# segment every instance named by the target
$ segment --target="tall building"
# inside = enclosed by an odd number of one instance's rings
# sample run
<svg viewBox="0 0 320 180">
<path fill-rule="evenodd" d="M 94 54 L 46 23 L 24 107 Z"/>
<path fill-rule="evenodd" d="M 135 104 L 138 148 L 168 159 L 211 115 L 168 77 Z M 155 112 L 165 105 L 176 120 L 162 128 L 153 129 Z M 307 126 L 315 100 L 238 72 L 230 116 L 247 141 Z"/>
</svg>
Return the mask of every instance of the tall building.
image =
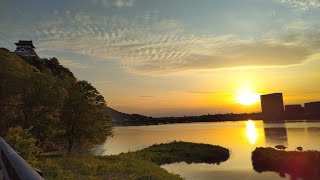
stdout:
<svg viewBox="0 0 320 180">
<path fill-rule="evenodd" d="M 266 119 L 279 119 L 282 114 L 283 116 L 284 112 L 284 106 L 282 93 L 274 93 L 272 94 L 261 95 L 260 97 L 261 99 L 261 105 L 263 117 Z"/>
<path fill-rule="evenodd" d="M 316 101 L 318 102 L 313 102 L 305 103 L 304 105 L 306 114 L 309 115 L 320 115 L 320 101 Z"/>
<path fill-rule="evenodd" d="M 38 56 L 35 51 L 36 48 L 34 46 L 32 41 L 19 40 L 19 42 L 14 44 L 17 46 L 15 52 L 16 53 L 19 55 L 24 56 L 38 57 Z"/>
</svg>

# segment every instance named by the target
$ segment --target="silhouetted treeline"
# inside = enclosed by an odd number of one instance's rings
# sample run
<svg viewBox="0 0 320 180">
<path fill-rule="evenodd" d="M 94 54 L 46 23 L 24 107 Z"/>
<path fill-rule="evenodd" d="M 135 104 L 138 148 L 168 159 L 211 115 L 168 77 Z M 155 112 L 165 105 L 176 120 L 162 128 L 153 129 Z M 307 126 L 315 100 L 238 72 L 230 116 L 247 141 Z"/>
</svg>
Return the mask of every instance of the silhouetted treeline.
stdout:
<svg viewBox="0 0 320 180">
<path fill-rule="evenodd" d="M 115 110 L 109 107 L 107 107 L 107 111 L 108 111 L 112 118 L 112 123 L 117 126 L 129 126 L 150 125 L 168 124 L 175 123 L 182 123 L 203 122 L 209 122 L 230 121 L 235 121 L 251 119 L 254 120 L 258 120 L 262 119 L 262 117 L 261 113 L 251 113 L 235 114 L 231 113 L 225 114 L 217 114 L 213 115 L 207 114 L 209 115 L 195 116 L 173 117 L 166 117 L 156 118 L 135 114 L 126 114 Z"/>
</svg>

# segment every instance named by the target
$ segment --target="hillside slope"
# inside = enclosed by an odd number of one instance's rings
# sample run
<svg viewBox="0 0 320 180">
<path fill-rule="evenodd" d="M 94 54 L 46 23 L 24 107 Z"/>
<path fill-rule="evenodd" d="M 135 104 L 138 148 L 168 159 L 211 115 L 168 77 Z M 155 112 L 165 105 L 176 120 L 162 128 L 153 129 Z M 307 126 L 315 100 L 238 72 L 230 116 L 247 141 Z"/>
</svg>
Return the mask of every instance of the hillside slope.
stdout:
<svg viewBox="0 0 320 180">
<path fill-rule="evenodd" d="M 112 119 L 112 123 L 115 125 L 139 125 L 148 124 L 148 122 L 152 121 L 153 118 L 151 117 L 144 116 L 137 114 L 128 114 L 120 112 L 110 107 L 106 107 L 106 110 L 111 117 Z"/>
</svg>

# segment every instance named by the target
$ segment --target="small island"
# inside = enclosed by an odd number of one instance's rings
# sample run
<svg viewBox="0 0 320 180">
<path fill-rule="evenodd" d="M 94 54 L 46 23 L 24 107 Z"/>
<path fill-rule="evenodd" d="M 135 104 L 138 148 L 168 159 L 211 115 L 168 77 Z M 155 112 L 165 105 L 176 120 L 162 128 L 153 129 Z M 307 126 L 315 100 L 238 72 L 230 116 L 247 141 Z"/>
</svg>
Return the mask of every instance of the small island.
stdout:
<svg viewBox="0 0 320 180">
<path fill-rule="evenodd" d="M 178 175 L 169 173 L 164 169 L 159 166 L 161 165 L 179 162 L 196 163 L 203 163 L 218 164 L 229 159 L 230 153 L 228 149 L 218 146 L 206 144 L 202 144 L 187 142 L 179 142 L 175 141 L 165 144 L 156 144 L 144 149 L 134 152 L 122 153 L 119 155 L 104 156 L 82 155 L 76 155 L 70 156 L 62 155 L 40 156 L 39 158 L 39 168 L 43 171 L 45 179 L 85 179 L 89 178 L 94 179 L 183 179 Z"/>
<path fill-rule="evenodd" d="M 289 174 L 293 179 L 297 178 L 308 179 L 318 179 L 320 176 L 320 168 L 319 164 L 320 158 L 320 151 L 307 151 L 303 152 L 293 151 L 289 151 L 277 150 L 269 147 L 267 148 L 260 147 L 255 149 L 252 153 L 252 162 L 254 170 L 260 173 L 270 171 L 277 172 L 281 177 L 285 177 L 285 174 Z"/>
</svg>

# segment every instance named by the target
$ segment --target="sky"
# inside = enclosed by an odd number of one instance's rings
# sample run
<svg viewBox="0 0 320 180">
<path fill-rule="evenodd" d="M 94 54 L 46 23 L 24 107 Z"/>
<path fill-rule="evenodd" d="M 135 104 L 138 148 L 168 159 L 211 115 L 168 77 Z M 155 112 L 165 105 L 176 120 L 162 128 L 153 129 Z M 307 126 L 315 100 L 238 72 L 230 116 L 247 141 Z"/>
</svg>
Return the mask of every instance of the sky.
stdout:
<svg viewBox="0 0 320 180">
<path fill-rule="evenodd" d="M 239 92 L 246 88 L 257 94 L 264 94 L 282 92 L 285 104 L 302 104 L 306 102 L 320 101 L 320 0 L 175 0 L 26 0 L 1 0 L 0 13 L 0 46 L 15 51 L 14 43 L 20 40 L 33 40 L 38 55 L 42 57 L 57 57 L 61 64 L 71 69 L 77 78 L 91 82 L 106 99 L 108 106 L 127 113 L 137 113 L 149 116 L 176 116 L 226 113 L 261 112 L 260 102 L 248 106 L 240 104 L 236 101 Z"/>
</svg>

